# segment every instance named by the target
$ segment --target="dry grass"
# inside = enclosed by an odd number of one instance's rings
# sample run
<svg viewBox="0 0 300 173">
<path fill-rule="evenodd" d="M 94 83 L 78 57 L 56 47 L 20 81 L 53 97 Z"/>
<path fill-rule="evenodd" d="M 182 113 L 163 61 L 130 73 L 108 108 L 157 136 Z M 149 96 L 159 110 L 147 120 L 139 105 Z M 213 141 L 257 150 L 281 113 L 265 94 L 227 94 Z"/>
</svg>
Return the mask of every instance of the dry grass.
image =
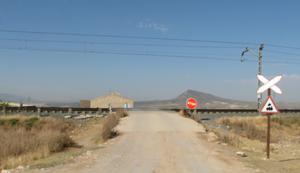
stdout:
<svg viewBox="0 0 300 173">
<path fill-rule="evenodd" d="M 245 137 L 249 139 L 256 139 L 262 141 L 266 139 L 266 135 L 265 132 L 266 128 L 265 123 L 265 118 L 263 117 L 224 117 L 216 120 L 218 124 L 224 125 L 234 133 L 240 136 Z"/>
<path fill-rule="evenodd" d="M 180 115 L 185 117 L 189 117 L 189 115 L 186 110 L 182 109 L 179 111 L 179 113 Z"/>
<path fill-rule="evenodd" d="M 278 125 L 287 127 L 292 128 L 299 128 L 300 126 L 300 117 L 292 116 L 283 117 L 281 116 L 274 116 L 276 117 L 272 117 L 272 121 L 273 123 L 277 123 Z"/>
<path fill-rule="evenodd" d="M 128 113 L 122 110 L 118 110 L 118 111 L 103 118 L 97 119 L 99 118 L 84 120 L 67 120 L 48 117 L 44 118 L 24 116 L 18 115 L 14 116 L 0 117 L 0 169 L 8 169 L 23 165 L 30 164 L 34 162 L 38 162 L 41 160 L 46 160 L 51 156 L 50 163 L 43 163 L 43 165 L 51 165 L 56 162 L 57 157 L 53 154 L 64 150 L 70 147 L 78 147 L 78 144 L 83 145 L 80 151 L 74 151 L 79 152 L 87 147 L 94 147 L 97 143 L 102 142 L 117 135 L 117 133 L 114 129 L 119 122 L 120 118 L 128 116 Z"/>
<path fill-rule="evenodd" d="M 216 123 L 224 127 L 220 129 L 213 129 L 221 137 L 222 141 L 229 143 L 240 143 L 240 138 L 246 138 L 252 140 L 257 140 L 261 142 L 265 142 L 266 138 L 267 122 L 266 117 L 261 116 L 257 117 L 223 117 L 216 120 Z M 300 127 L 300 117 L 278 116 L 273 116 L 271 119 L 271 125 L 272 135 L 271 142 L 276 143 L 290 139 L 297 135 L 297 131 Z"/>
<path fill-rule="evenodd" d="M 100 139 L 96 140 L 99 141 L 104 141 L 117 135 L 117 130 L 116 132 L 114 128 L 119 124 L 120 118 L 122 118 L 128 116 L 128 114 L 127 112 L 122 110 L 118 110 L 117 112 L 106 117 L 105 118 L 102 124 L 100 131 Z"/>
<path fill-rule="evenodd" d="M 122 109 L 120 109 L 116 111 L 116 115 L 120 117 L 121 118 L 129 116 L 129 113 L 126 111 Z"/>
<path fill-rule="evenodd" d="M 66 147 L 76 146 L 72 139 L 68 135 L 68 130 L 72 129 L 73 127 L 72 123 L 60 119 L 50 118 L 27 117 L 25 116 L 14 116 L 12 117 L 1 117 L 0 120 L 0 168 L 8 168 L 17 166 L 17 165 L 26 163 L 30 161 L 45 157 L 52 153 L 57 152 L 63 151 Z"/>
<path fill-rule="evenodd" d="M 300 119 L 299 115 L 284 114 L 272 116 L 271 121 L 271 160 L 265 159 L 266 155 L 266 148 L 267 118 L 264 116 L 248 116 L 250 117 L 241 116 L 223 117 L 208 123 L 203 122 L 205 126 L 209 131 L 213 131 L 218 136 L 220 141 L 235 147 L 234 148 L 233 152 L 239 151 L 243 151 L 249 156 L 240 160 L 246 163 L 245 164 L 258 170 L 257 172 L 292 173 L 298 173 L 300 169 L 299 159 L 300 157 Z"/>
</svg>

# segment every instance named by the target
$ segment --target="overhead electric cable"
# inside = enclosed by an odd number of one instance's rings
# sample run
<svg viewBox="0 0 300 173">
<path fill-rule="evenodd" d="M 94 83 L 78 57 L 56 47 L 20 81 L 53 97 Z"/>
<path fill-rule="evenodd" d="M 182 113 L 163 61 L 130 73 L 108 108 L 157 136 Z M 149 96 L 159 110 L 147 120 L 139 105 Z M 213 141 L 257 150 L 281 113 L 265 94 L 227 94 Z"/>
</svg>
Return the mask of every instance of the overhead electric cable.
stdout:
<svg viewBox="0 0 300 173">
<path fill-rule="evenodd" d="M 212 40 L 188 39 L 190 38 L 176 38 L 160 37 L 156 37 L 136 36 L 121 35 L 109 34 L 91 34 L 83 33 L 63 32 L 54 32 L 38 31 L 34 31 L 16 30 L 0 29 L 0 32 L 11 33 L 15 33 L 32 34 L 51 35 L 77 36 L 84 37 L 99 37 L 116 38 L 135 39 L 154 40 L 174 41 L 194 42 L 198 42 L 215 43 L 225 44 L 242 45 L 257 45 L 257 43 L 245 42 L 222 41 Z"/>
<path fill-rule="evenodd" d="M 105 54 L 120 55 L 143 56 L 161 57 L 176 58 L 202 60 L 207 60 L 220 61 L 224 61 L 239 62 L 239 60 L 238 59 L 230 58 L 224 58 L 205 56 L 199 56 L 179 55 L 159 54 L 144 53 L 126 52 L 106 51 L 86 50 L 76 50 L 56 49 L 48 49 L 28 48 L 8 48 L 0 47 L 0 49 L 11 50 L 23 50 L 32 51 L 51 52 L 55 52 L 74 53 L 82 53 L 101 54 Z M 274 63 L 279 64 L 277 63 L 292 64 L 300 64 L 300 62 L 282 61 L 266 61 L 266 63 Z M 246 60 L 251 62 L 255 62 L 257 61 L 251 60 Z"/>
</svg>

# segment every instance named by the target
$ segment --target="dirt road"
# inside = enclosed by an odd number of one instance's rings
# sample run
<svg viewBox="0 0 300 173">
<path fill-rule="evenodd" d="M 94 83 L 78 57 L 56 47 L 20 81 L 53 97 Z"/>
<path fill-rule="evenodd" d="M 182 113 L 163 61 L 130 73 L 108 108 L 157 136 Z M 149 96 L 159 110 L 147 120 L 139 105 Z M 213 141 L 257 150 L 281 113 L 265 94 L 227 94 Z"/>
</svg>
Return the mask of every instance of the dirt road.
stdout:
<svg viewBox="0 0 300 173">
<path fill-rule="evenodd" d="M 213 146 L 198 137 L 197 133 L 203 132 L 204 128 L 199 124 L 190 119 L 185 118 L 180 116 L 176 113 L 157 111 L 132 111 L 129 116 L 123 119 L 117 129 L 122 134 L 118 137 L 107 142 L 102 149 L 93 152 L 85 159 L 78 160 L 77 162 L 59 166 L 41 171 L 42 170 L 34 171 L 35 172 L 75 173 L 178 173 L 220 173 L 249 172 L 239 162 L 226 158 L 220 156 Z"/>
</svg>

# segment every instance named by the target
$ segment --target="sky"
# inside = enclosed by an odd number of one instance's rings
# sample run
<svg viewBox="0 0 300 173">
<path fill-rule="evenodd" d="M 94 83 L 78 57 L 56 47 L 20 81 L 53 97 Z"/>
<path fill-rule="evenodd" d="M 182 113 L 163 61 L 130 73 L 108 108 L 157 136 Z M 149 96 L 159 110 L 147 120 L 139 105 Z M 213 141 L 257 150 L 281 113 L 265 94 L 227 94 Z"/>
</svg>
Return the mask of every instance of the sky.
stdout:
<svg viewBox="0 0 300 173">
<path fill-rule="evenodd" d="M 299 92 L 300 78 L 300 34 L 299 9 L 300 1 L 232 0 L 192 0 L 188 1 L 170 0 L 161 1 L 157 0 L 108 0 L 0 0 L 0 93 L 6 93 L 24 96 L 46 101 L 78 101 L 82 99 L 90 99 L 113 91 L 117 91 L 128 97 L 138 100 L 167 99 L 175 97 L 187 89 L 192 89 L 213 94 L 221 97 L 251 101 L 256 101 L 257 79 L 257 57 L 249 52 L 245 54 L 246 61 L 240 61 L 242 51 L 248 46 L 256 55 L 261 42 L 265 44 L 263 51 L 263 73 L 268 79 L 278 75 L 283 75 L 283 79 L 278 85 L 284 93 L 275 97 L 280 101 L 291 102 L 300 102 Z"/>
</svg>

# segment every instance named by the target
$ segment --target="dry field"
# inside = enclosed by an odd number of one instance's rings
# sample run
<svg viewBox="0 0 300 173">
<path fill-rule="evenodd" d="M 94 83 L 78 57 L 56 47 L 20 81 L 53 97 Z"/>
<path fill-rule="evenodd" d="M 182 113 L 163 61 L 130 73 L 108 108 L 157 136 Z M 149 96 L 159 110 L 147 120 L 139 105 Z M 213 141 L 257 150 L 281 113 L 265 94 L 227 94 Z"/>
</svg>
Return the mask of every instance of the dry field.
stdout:
<svg viewBox="0 0 300 173">
<path fill-rule="evenodd" d="M 66 153 L 71 157 L 82 152 L 87 148 L 91 148 L 97 146 L 97 144 L 102 142 L 116 135 L 116 133 L 113 129 L 118 123 L 120 118 L 127 115 L 125 112 L 117 112 L 116 114 L 112 114 L 103 118 L 97 118 L 85 120 L 67 120 L 59 118 L 48 117 L 22 116 L 23 115 L 15 116 L 4 116 L 0 117 L 0 169 L 10 169 L 22 165 L 22 166 L 31 164 L 41 166 L 53 165 L 53 163 L 57 163 L 58 158 L 60 163 L 63 161 L 60 153 Z M 68 159 L 64 157 L 63 160 Z"/>
<path fill-rule="evenodd" d="M 218 118 L 213 121 L 213 125 L 207 126 L 208 129 L 216 134 L 221 143 L 226 143 L 233 147 L 237 151 L 243 151 L 249 156 L 242 159 L 249 166 L 255 168 L 258 172 L 289 173 L 298 173 L 300 169 L 300 116 L 283 115 L 279 116 L 277 115 L 272 117 L 271 122 L 271 159 L 267 160 L 265 157 L 266 139 L 267 119 L 263 116 L 254 116 L 248 117 L 240 116 L 224 117 Z"/>
</svg>

